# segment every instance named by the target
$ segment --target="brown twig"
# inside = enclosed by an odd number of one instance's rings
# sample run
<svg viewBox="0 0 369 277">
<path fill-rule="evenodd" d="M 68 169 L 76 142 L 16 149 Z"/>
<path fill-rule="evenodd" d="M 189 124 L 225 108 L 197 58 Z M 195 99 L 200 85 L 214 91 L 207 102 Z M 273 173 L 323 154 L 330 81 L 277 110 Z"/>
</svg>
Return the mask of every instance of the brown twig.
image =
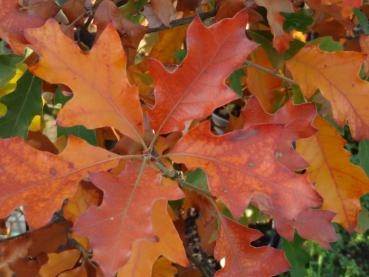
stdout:
<svg viewBox="0 0 369 277">
<path fill-rule="evenodd" d="M 186 17 L 179 19 L 171 21 L 168 26 L 167 26 L 163 24 L 158 27 L 152 28 L 148 28 L 146 33 L 150 33 L 157 32 L 168 29 L 183 25 L 185 25 L 191 23 L 194 18 L 198 16 L 203 20 L 208 18 L 213 17 L 216 15 L 216 10 L 213 10 L 209 12 L 199 13 L 198 15 L 194 16 Z"/>
<path fill-rule="evenodd" d="M 247 60 L 243 63 L 247 66 L 253 67 L 257 69 L 273 76 L 280 79 L 285 81 L 289 83 L 297 85 L 296 81 L 293 80 L 278 73 L 274 71 L 260 65 L 248 60 Z"/>
</svg>

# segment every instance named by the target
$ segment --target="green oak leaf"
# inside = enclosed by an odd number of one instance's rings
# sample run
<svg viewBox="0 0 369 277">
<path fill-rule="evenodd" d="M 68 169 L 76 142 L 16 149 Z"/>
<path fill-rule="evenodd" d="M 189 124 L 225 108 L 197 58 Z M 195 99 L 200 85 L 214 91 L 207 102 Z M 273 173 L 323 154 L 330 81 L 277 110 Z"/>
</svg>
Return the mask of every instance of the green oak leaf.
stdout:
<svg viewBox="0 0 369 277">
<path fill-rule="evenodd" d="M 28 128 L 34 116 L 40 114 L 42 110 L 41 91 L 41 80 L 27 71 L 18 81 L 16 90 L 12 93 L 2 97 L 0 101 L 7 106 L 7 112 L 4 116 L 0 118 L 0 137 L 3 138 L 18 136 L 25 138 L 28 133 Z"/>
</svg>

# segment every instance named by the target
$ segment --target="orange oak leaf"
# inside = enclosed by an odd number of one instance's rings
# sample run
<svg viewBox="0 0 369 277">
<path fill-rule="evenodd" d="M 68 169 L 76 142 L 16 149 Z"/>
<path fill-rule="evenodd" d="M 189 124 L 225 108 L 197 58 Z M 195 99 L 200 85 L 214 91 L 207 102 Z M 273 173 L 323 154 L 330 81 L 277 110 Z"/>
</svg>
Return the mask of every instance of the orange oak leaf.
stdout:
<svg viewBox="0 0 369 277">
<path fill-rule="evenodd" d="M 287 137 L 284 125 L 261 125 L 231 132 L 221 136 L 216 136 L 209 131 L 209 123 L 205 122 L 189 131 L 176 145 L 168 155 L 174 161 L 178 163 L 184 163 L 189 169 L 202 168 L 207 174 L 209 189 L 212 194 L 223 201 L 238 219 L 251 201 L 268 214 L 274 217 L 277 223 L 279 233 L 289 239 L 293 238 L 293 224 L 300 212 L 311 207 L 318 207 L 321 203 L 321 199 L 312 186 L 308 181 L 307 176 L 296 174 L 279 161 L 285 155 L 277 149 L 290 149 L 292 139 Z M 291 136 L 295 134 L 290 132 Z"/>
<path fill-rule="evenodd" d="M 47 263 L 42 266 L 39 273 L 41 277 L 57 276 L 61 273 L 68 270 L 72 269 L 77 263 L 81 255 L 80 251 L 76 249 L 70 249 L 72 250 L 67 250 L 60 253 L 52 253 L 48 254 L 48 259 Z"/>
<path fill-rule="evenodd" d="M 149 57 L 154 58 L 158 60 L 164 64 L 174 64 L 176 60 L 175 59 L 175 54 L 180 48 L 185 38 L 187 29 L 186 25 L 182 26 L 175 27 L 168 30 L 165 30 L 159 33 L 159 41 L 153 47 L 150 53 Z"/>
<path fill-rule="evenodd" d="M 277 1 L 269 0 L 256 0 L 255 2 L 259 5 L 265 7 L 267 10 L 267 18 L 272 30 L 274 36 L 273 43 L 274 48 L 279 52 L 283 52 L 289 48 L 289 43 L 292 39 L 292 36 L 284 31 L 283 28 L 284 17 L 279 13 L 282 12 L 293 13 L 294 11 L 291 1 L 287 0 L 281 0 Z"/>
<path fill-rule="evenodd" d="M 78 187 L 74 196 L 68 199 L 67 203 L 63 206 L 63 217 L 71 222 L 75 222 L 78 217 L 87 210 L 90 206 L 94 205 L 96 206 L 100 204 L 102 200 L 103 196 L 101 191 L 95 187 L 91 182 L 81 181 Z"/>
<path fill-rule="evenodd" d="M 63 126 L 83 125 L 91 129 L 108 126 L 114 127 L 126 135 L 137 141 L 142 141 L 141 135 L 143 131 L 142 123 L 143 119 L 137 88 L 129 84 L 126 69 L 126 58 L 118 34 L 112 26 L 108 25 L 98 39 L 91 51 L 87 54 L 82 52 L 75 42 L 64 34 L 56 21 L 51 19 L 47 21 L 43 27 L 26 31 L 26 39 L 31 42 L 31 46 L 40 56 L 40 62 L 30 68 L 33 73 L 50 83 L 59 83 L 67 85 L 72 89 L 74 96 L 63 108 L 58 115 L 57 122 Z"/>
<path fill-rule="evenodd" d="M 75 225 L 76 232 L 89 238 L 94 250 L 94 257 L 101 267 L 106 276 L 114 276 L 118 269 L 126 263 L 131 253 L 131 249 L 135 241 L 145 239 L 152 241 L 156 241 L 157 239 L 154 234 L 150 216 L 152 206 L 159 200 L 168 200 L 180 198 L 182 194 L 180 190 L 176 185 L 168 184 L 166 179 L 162 179 L 160 172 L 143 162 L 142 164 L 138 163 L 129 163 L 120 176 L 114 176 L 108 172 L 90 173 L 90 180 L 105 193 L 102 204 L 98 207 L 92 207 L 78 219 Z"/>
<path fill-rule="evenodd" d="M 91 274 L 90 272 L 88 272 L 85 266 L 81 266 L 74 268 L 71 270 L 66 271 L 61 273 L 62 274 L 56 275 L 59 277 L 87 277 L 91 276 Z M 96 274 L 96 277 L 103 277 L 100 275 Z"/>
<path fill-rule="evenodd" d="M 167 201 L 161 200 L 155 203 L 152 213 L 152 218 L 154 234 L 159 238 L 159 242 L 154 242 L 143 240 L 136 241 L 133 245 L 132 254 L 129 260 L 123 268 L 119 270 L 118 277 L 141 277 L 152 276 L 153 268 L 154 264 L 160 256 L 164 256 L 171 261 L 182 266 L 187 266 L 187 260 L 182 241 L 180 238 L 167 210 Z M 136 264 L 140 264 L 139 268 Z"/>
<path fill-rule="evenodd" d="M 365 55 L 357 52 L 344 51 L 340 52 L 323 52 L 316 46 L 309 46 L 304 48 L 295 56 L 286 63 L 294 78 L 300 86 L 304 95 L 308 98 L 312 96 L 318 88 L 321 93 L 330 103 L 332 107 L 333 117 L 341 127 L 348 121 L 354 138 L 358 140 L 369 138 L 369 82 L 360 79 L 359 72 L 361 65 L 365 59 Z"/>
<path fill-rule="evenodd" d="M 282 82 L 281 80 L 269 74 L 265 73 L 258 69 L 252 67 L 248 67 L 247 72 L 247 86 L 251 93 L 257 97 L 264 110 L 268 112 L 273 112 L 276 93 L 274 90 L 278 89 L 281 86 Z M 274 70 L 270 62 L 264 49 L 260 47 L 250 55 L 253 62 L 271 70 Z"/>
<path fill-rule="evenodd" d="M 72 196 L 76 189 L 80 178 L 90 170 L 101 170 L 110 168 L 114 166 L 118 156 L 112 153 L 90 145 L 76 137 L 71 137 L 63 154 L 57 155 L 36 150 L 24 142 L 19 138 L 15 138 L 0 140 L 0 151 L 2 155 L 0 162 L 0 189 L 2 192 L 0 199 L 1 209 L 0 214 L 0 218 L 6 217 L 15 207 L 22 205 L 28 222 L 31 227 L 36 228 L 46 224 L 50 219 L 55 211 L 60 209 L 64 199 Z M 93 155 L 81 155 L 80 150 Z M 74 161 L 78 155 L 84 157 Z M 77 154 L 74 149 L 78 149 Z"/>
<path fill-rule="evenodd" d="M 181 65 L 171 73 L 156 60 L 148 60 L 148 67 L 155 82 L 155 108 L 149 112 L 153 128 L 159 133 L 166 133 L 183 129 L 186 123 L 194 119 L 209 115 L 214 109 L 239 97 L 224 83 L 227 76 L 240 66 L 257 44 L 247 39 L 245 35 L 245 27 L 247 20 L 246 11 L 242 11 L 231 19 L 225 19 L 209 27 L 205 27 L 197 17 L 188 28 L 187 35 L 188 54 Z"/>
<path fill-rule="evenodd" d="M 153 267 L 152 277 L 171 277 L 176 276 L 176 275 L 178 272 L 176 267 L 168 260 L 162 257 L 160 257 L 155 263 Z"/>
<path fill-rule="evenodd" d="M 362 168 L 351 163 L 349 152 L 344 149 L 345 141 L 340 135 L 336 129 L 331 126 L 321 118 L 319 117 L 314 121 L 314 126 L 318 128 L 318 132 L 315 136 L 297 141 L 297 151 L 311 164 L 307 171 L 311 180 L 315 182 L 317 190 L 322 196 L 324 200 L 322 208 L 333 211 L 337 214 L 333 221 L 341 224 L 350 231 L 353 231 L 356 225 L 358 213 L 361 209 L 360 201 L 360 197 L 369 191 L 369 180 Z"/>
<path fill-rule="evenodd" d="M 255 97 L 249 99 L 242 113 L 245 122 L 244 125 L 244 129 L 248 128 L 252 126 L 269 124 L 284 125 L 285 127 L 285 131 L 284 135 L 286 138 L 291 140 L 291 144 L 280 144 L 276 145 L 278 151 L 283 154 L 278 160 L 292 170 L 299 170 L 304 169 L 309 166 L 304 159 L 296 153 L 292 146 L 292 140 L 300 138 L 306 138 L 312 136 L 317 130 L 311 125 L 316 115 L 316 109 L 314 104 L 310 103 L 311 104 L 293 105 L 290 101 L 288 102 L 274 114 L 269 114 L 265 113 L 258 101 Z"/>
<path fill-rule="evenodd" d="M 225 258 L 225 267 L 216 273 L 216 277 L 234 276 L 255 277 L 253 276 L 267 277 L 277 275 L 288 270 L 290 266 L 283 252 L 283 251 L 275 249 L 271 247 L 254 247 L 249 244 L 253 241 L 256 240 L 262 236 L 261 232 L 245 227 L 225 217 L 220 221 L 222 222 L 215 250 L 215 255 L 218 260 Z"/>
<path fill-rule="evenodd" d="M 352 15 L 352 9 L 354 8 L 358 8 L 362 5 L 362 1 L 360 0 L 308 0 L 308 5 L 313 9 L 317 10 L 318 14 L 323 12 L 328 14 L 340 21 L 348 21 Z M 349 25 L 346 23 L 344 24 L 348 27 Z"/>
<path fill-rule="evenodd" d="M 24 48 L 27 42 L 24 36 L 24 30 L 27 28 L 31 28 L 40 27 L 44 23 L 43 19 L 35 15 L 30 15 L 24 11 L 23 12 L 19 10 L 20 6 L 18 0 L 0 0 L 0 37 L 10 44 L 13 51 L 17 54 L 23 54 Z"/>
</svg>

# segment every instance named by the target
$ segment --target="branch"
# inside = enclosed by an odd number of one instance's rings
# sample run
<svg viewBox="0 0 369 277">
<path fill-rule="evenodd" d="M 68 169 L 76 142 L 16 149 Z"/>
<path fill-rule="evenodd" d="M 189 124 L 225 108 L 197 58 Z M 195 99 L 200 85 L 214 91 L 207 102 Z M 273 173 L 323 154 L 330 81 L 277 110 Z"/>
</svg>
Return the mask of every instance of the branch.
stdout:
<svg viewBox="0 0 369 277">
<path fill-rule="evenodd" d="M 265 73 L 269 74 L 275 77 L 285 81 L 289 83 L 297 85 L 297 82 L 276 72 L 260 65 L 252 62 L 252 61 L 247 60 L 243 63 L 247 66 L 253 67 L 259 70 L 264 72 Z"/>
<path fill-rule="evenodd" d="M 158 27 L 152 28 L 148 28 L 146 33 L 151 33 L 160 31 L 172 28 L 183 25 L 189 24 L 194 18 L 198 16 L 203 20 L 215 16 L 217 11 L 215 9 L 209 12 L 199 13 L 198 15 L 189 17 L 186 17 L 179 19 L 171 21 L 168 26 L 167 26 L 163 24 Z"/>
</svg>

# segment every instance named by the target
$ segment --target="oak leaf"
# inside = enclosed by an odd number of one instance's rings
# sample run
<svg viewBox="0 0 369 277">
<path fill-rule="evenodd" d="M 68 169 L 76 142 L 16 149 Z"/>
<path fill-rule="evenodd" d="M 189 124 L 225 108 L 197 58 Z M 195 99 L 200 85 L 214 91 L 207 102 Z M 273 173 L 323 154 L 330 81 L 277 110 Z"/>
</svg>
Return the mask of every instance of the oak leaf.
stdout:
<svg viewBox="0 0 369 277">
<path fill-rule="evenodd" d="M 114 176 L 108 172 L 91 173 L 90 178 L 93 183 L 104 192 L 104 198 L 102 204 L 98 207 L 92 207 L 78 219 L 75 225 L 76 232 L 89 238 L 94 250 L 94 257 L 101 267 L 106 276 L 114 276 L 118 269 L 128 261 L 133 243 L 137 240 L 147 239 L 149 241 L 155 241 L 155 234 L 154 234 L 150 216 L 152 207 L 157 200 L 171 200 L 180 198 L 182 194 L 180 190 L 176 185 L 168 184 L 167 180 L 161 178 L 161 173 L 143 162 L 142 164 L 138 163 L 129 163 L 123 172 L 118 176 Z"/>
<path fill-rule="evenodd" d="M 149 57 L 159 60 L 162 64 L 174 64 L 176 60 L 175 57 L 176 52 L 180 49 L 182 45 L 186 35 L 187 27 L 186 25 L 182 26 L 175 27 L 168 30 L 165 30 L 159 33 L 159 40 L 153 47 L 150 53 Z"/>
<path fill-rule="evenodd" d="M 296 152 L 292 146 L 292 140 L 296 140 L 309 137 L 315 134 L 317 130 L 311 125 L 316 115 L 315 105 L 311 103 L 296 105 L 289 101 L 274 114 L 268 114 L 264 112 L 256 98 L 249 99 L 243 112 L 242 113 L 245 118 L 244 128 L 257 125 L 270 124 L 283 125 L 285 130 L 281 136 L 281 140 L 290 140 L 290 144 L 277 144 L 278 150 L 282 155 L 279 161 L 292 170 L 299 170 L 306 169 L 309 165 L 300 155 L 296 155 Z M 334 215 L 328 211 L 314 209 L 306 209 L 300 213 L 297 217 L 294 225 L 299 234 L 306 239 L 312 239 L 319 243 L 322 247 L 329 248 L 329 243 L 337 240 L 337 236 L 331 222 Z M 288 226 L 288 224 L 277 227 L 280 231 Z M 319 231 L 316 230 L 319 225 Z"/>
<path fill-rule="evenodd" d="M 0 245 L 1 258 L 0 259 L 0 269 L 2 269 L 11 263 L 16 261 L 19 258 L 27 256 L 29 247 L 30 247 L 32 243 L 31 239 L 28 235 L 27 237 L 21 237 L 17 239 L 10 240 L 1 242 Z"/>
<path fill-rule="evenodd" d="M 70 270 L 63 272 L 57 276 L 60 277 L 89 277 L 88 272 L 85 266 L 81 266 L 74 268 Z M 103 277 L 100 275 L 96 274 L 96 277 Z"/>
<path fill-rule="evenodd" d="M 291 144 L 277 144 L 276 146 L 277 150 L 282 154 L 279 161 L 292 170 L 301 170 L 307 168 L 308 164 L 301 156 L 297 155 L 292 146 L 292 141 L 301 138 L 306 138 L 312 136 L 317 130 L 311 125 L 316 115 L 316 109 L 314 104 L 310 103 L 309 104 L 295 105 L 290 101 L 289 101 L 281 108 L 273 114 L 265 113 L 261 106 L 255 97 L 249 99 L 242 113 L 245 122 L 243 128 L 246 129 L 252 126 L 270 124 L 281 125 L 285 126 L 284 134 L 283 135 L 285 139 L 290 140 Z"/>
<path fill-rule="evenodd" d="M 252 50 L 256 48 L 256 43 L 252 42 L 246 38 L 244 29 L 247 21 L 246 11 L 242 11 L 232 18 L 223 20 L 209 27 L 205 27 L 197 17 L 188 27 L 187 36 L 188 53 L 182 64 L 171 73 L 156 60 L 148 60 L 148 67 L 155 82 L 155 108 L 149 112 L 153 128 L 159 133 L 166 133 L 183 130 L 186 123 L 194 119 L 209 115 L 215 109 L 239 97 L 225 84 L 225 80 L 230 73 L 242 64 Z"/>
<path fill-rule="evenodd" d="M 200 0 L 178 0 L 176 7 L 176 10 L 179 11 L 186 12 L 190 12 L 195 11 L 199 4 L 200 4 Z"/>
<path fill-rule="evenodd" d="M 176 11 L 171 0 L 152 0 L 151 2 L 151 6 L 154 12 L 158 18 L 164 25 L 169 26 L 170 21 L 176 18 Z"/>
<path fill-rule="evenodd" d="M 77 187 L 79 179 L 90 170 L 101 170 L 113 167 L 117 159 L 117 155 L 96 147 L 89 145 L 82 140 L 76 137 L 72 137 L 69 141 L 68 146 L 62 154 L 56 155 L 46 152 L 42 152 L 35 149 L 28 145 L 19 138 L 15 138 L 0 140 L 0 151 L 2 155 L 0 162 L 0 188 L 2 192 L 0 199 L 1 206 L 0 217 L 6 217 L 12 210 L 18 206 L 23 206 L 27 219 L 28 224 L 33 228 L 40 227 L 48 222 L 55 211 L 60 209 L 64 199 L 73 195 Z M 79 149 L 93 155 L 84 156 L 80 154 Z"/>
<path fill-rule="evenodd" d="M 4 117 L 0 117 L 0 137 L 5 138 L 15 136 L 27 137 L 28 128 L 34 116 L 40 114 L 42 109 L 41 98 L 41 80 L 31 74 L 27 71 L 18 81 L 16 91 L 1 98 L 1 102 L 7 106 L 7 111 Z"/>
<path fill-rule="evenodd" d="M 258 69 L 252 67 L 248 67 L 247 72 L 247 86 L 251 93 L 257 97 L 264 110 L 268 112 L 274 112 L 274 105 L 276 94 L 275 90 L 281 86 L 282 82 L 281 80 L 269 74 L 265 73 Z M 260 47 L 250 55 L 253 62 L 271 70 L 274 70 L 270 62 L 264 49 Z"/>
<path fill-rule="evenodd" d="M 63 210 L 63 217 L 71 222 L 75 222 L 78 217 L 87 210 L 92 205 L 98 206 L 101 202 L 103 197 L 102 192 L 91 183 L 85 181 L 81 181 L 74 196 L 68 199 L 68 202 L 64 205 Z"/>
<path fill-rule="evenodd" d="M 59 247 L 67 242 L 68 228 L 70 227 L 68 223 L 64 222 L 60 223 L 53 223 L 35 231 L 28 232 L 16 238 L 12 238 L 7 240 L 2 240 L 0 243 L 0 251 L 2 254 L 0 260 L 0 269 L 1 269 L 7 266 L 18 276 L 27 276 L 26 271 L 28 274 L 38 273 L 39 269 L 47 260 L 47 256 L 45 253 L 56 251 Z M 27 258 L 29 257 L 34 257 L 33 261 Z"/>
<path fill-rule="evenodd" d="M 233 17 L 236 13 L 245 8 L 245 1 L 241 0 L 218 0 L 217 2 L 218 8 L 217 12 L 216 17 L 215 17 L 217 21 L 221 20 L 221 19 L 229 17 Z"/>
<path fill-rule="evenodd" d="M 57 4 L 55 0 L 22 0 L 17 2 L 22 3 L 22 7 L 18 9 L 22 11 L 22 9 L 31 15 L 37 16 L 45 20 L 52 17 L 56 16 L 59 10 L 60 10 L 60 6 Z"/>
<path fill-rule="evenodd" d="M 254 247 L 250 245 L 251 242 L 261 237 L 262 235 L 259 231 L 245 227 L 225 217 L 220 221 L 222 222 L 215 250 L 215 255 L 218 260 L 225 258 L 225 267 L 215 274 L 216 277 L 229 276 L 240 276 L 251 277 L 256 276 L 265 277 L 277 275 L 288 270 L 289 264 L 283 252 L 283 251 L 264 246 L 262 247 Z"/>
<path fill-rule="evenodd" d="M 318 243 L 324 248 L 329 249 L 330 247 L 330 243 L 337 241 L 338 237 L 332 224 L 331 223 L 332 219 L 335 215 L 335 213 L 330 211 L 314 209 L 307 209 L 299 214 L 295 224 L 296 228 L 298 232 L 303 238 L 313 240 Z"/>
<path fill-rule="evenodd" d="M 283 12 L 292 13 L 294 12 L 292 3 L 288 0 L 272 1 L 274 0 L 256 0 L 257 4 L 266 8 L 267 10 L 267 18 L 274 36 L 273 43 L 274 48 L 279 52 L 285 52 L 289 47 L 289 43 L 292 39 L 292 36 L 288 33 L 285 32 L 283 28 L 284 18 L 280 13 Z"/>
<path fill-rule="evenodd" d="M 72 269 L 77 263 L 81 255 L 81 253 L 76 249 L 70 249 L 72 250 L 67 250 L 60 253 L 52 253 L 48 254 L 48 259 L 47 263 L 42 266 L 39 273 L 41 277 L 57 276 L 61 273 L 68 270 Z"/>
<path fill-rule="evenodd" d="M 177 268 L 168 260 L 162 257 L 158 259 L 154 265 L 153 270 L 152 277 L 171 277 L 176 276 L 177 272 Z"/>
<path fill-rule="evenodd" d="M 154 275 L 154 268 L 159 257 L 164 256 L 166 257 L 165 262 L 169 260 L 175 263 L 183 266 L 187 266 L 187 260 L 182 241 L 179 236 L 175 227 L 167 211 L 167 201 L 162 200 L 157 202 L 156 202 L 153 208 L 152 215 L 153 228 L 155 235 L 161 239 L 157 242 L 153 242 L 145 240 L 136 241 L 133 246 L 131 256 L 129 260 L 123 268 L 119 270 L 118 277 L 126 277 L 130 276 L 135 277 L 145 277 Z M 136 264 L 140 264 L 139 268 Z"/>
<path fill-rule="evenodd" d="M 146 32 L 146 27 L 132 22 L 123 16 L 121 11 L 116 5 L 113 1 L 107 0 L 103 0 L 99 5 L 96 11 L 94 18 L 94 22 L 97 26 L 98 30 L 103 30 L 107 25 L 111 23 L 117 30 L 121 36 L 121 40 L 125 51 L 127 55 L 128 64 L 133 64 L 137 51 L 138 46 L 141 40 L 144 36 Z"/>
<path fill-rule="evenodd" d="M 58 115 L 57 122 L 63 126 L 83 125 L 91 129 L 108 126 L 112 126 L 136 141 L 142 141 L 141 135 L 143 130 L 142 123 L 143 118 L 139 100 L 137 88 L 129 84 L 126 71 L 126 58 L 118 34 L 111 25 L 107 26 L 89 53 L 83 53 L 75 43 L 63 33 L 57 22 L 51 19 L 46 22 L 41 28 L 33 29 L 27 29 L 26 36 L 32 47 L 40 56 L 39 63 L 30 67 L 31 72 L 50 83 L 59 83 L 67 85 L 72 89 L 74 96 L 63 108 Z M 101 68 L 97 75 L 96 68 Z"/>
<path fill-rule="evenodd" d="M 366 138 L 369 138 L 369 82 L 360 79 L 359 72 L 361 65 L 366 58 L 362 53 L 346 51 L 332 52 L 323 52 L 316 46 L 309 46 L 300 50 L 299 53 L 287 62 L 287 66 L 296 81 L 300 86 L 305 97 L 310 98 L 318 88 L 321 93 L 331 104 L 334 118 L 339 125 L 342 126 L 348 121 L 354 138 L 358 140 Z"/>
<path fill-rule="evenodd" d="M 62 6 L 62 10 L 64 14 L 68 19 L 71 22 L 75 22 L 77 26 L 83 24 L 83 17 L 81 17 L 81 14 L 84 14 L 86 10 L 85 5 L 86 1 L 84 0 L 69 0 L 64 2 Z"/>
<path fill-rule="evenodd" d="M 308 0 L 308 5 L 313 9 L 317 11 L 317 14 L 326 13 L 330 15 L 343 23 L 347 27 L 353 27 L 353 25 L 349 23 L 353 13 L 352 12 L 353 8 L 359 8 L 362 4 L 362 0 L 352 0 L 354 1 L 348 0 Z"/>
<path fill-rule="evenodd" d="M 205 122 L 189 131 L 167 155 L 176 163 L 183 163 L 190 169 L 201 168 L 207 173 L 210 192 L 225 203 L 238 219 L 251 201 L 262 210 L 275 218 L 278 232 L 286 238 L 293 239 L 293 222 L 303 210 L 312 207 L 318 207 L 321 203 L 321 199 L 305 176 L 296 174 L 279 161 L 283 156 L 283 152 L 278 151 L 279 147 L 288 150 L 291 146 L 291 140 L 288 136 L 283 125 L 259 125 L 236 131 L 220 136 L 216 136 L 209 131 L 209 124 Z M 290 132 L 291 136 L 296 135 Z"/>
<path fill-rule="evenodd" d="M 321 118 L 317 117 L 313 125 L 318 128 L 318 132 L 315 136 L 297 141 L 297 151 L 311 164 L 307 171 L 311 179 L 316 185 L 317 191 L 323 196 L 323 208 L 329 210 L 334 211 L 336 214 L 334 221 L 341 224 L 349 231 L 353 231 L 356 226 L 358 213 L 361 211 L 360 197 L 369 191 L 369 180 L 362 168 L 355 165 L 350 162 L 350 154 L 344 149 L 345 141 L 336 130 Z"/>
<path fill-rule="evenodd" d="M 23 54 L 25 46 L 27 42 L 24 36 L 24 30 L 27 28 L 31 28 L 40 27 L 44 23 L 44 19 L 36 15 L 30 15 L 24 11 L 20 11 L 19 8 L 18 0 L 0 0 L 0 37 L 7 42 L 8 42 L 12 49 L 16 54 Z"/>
</svg>

